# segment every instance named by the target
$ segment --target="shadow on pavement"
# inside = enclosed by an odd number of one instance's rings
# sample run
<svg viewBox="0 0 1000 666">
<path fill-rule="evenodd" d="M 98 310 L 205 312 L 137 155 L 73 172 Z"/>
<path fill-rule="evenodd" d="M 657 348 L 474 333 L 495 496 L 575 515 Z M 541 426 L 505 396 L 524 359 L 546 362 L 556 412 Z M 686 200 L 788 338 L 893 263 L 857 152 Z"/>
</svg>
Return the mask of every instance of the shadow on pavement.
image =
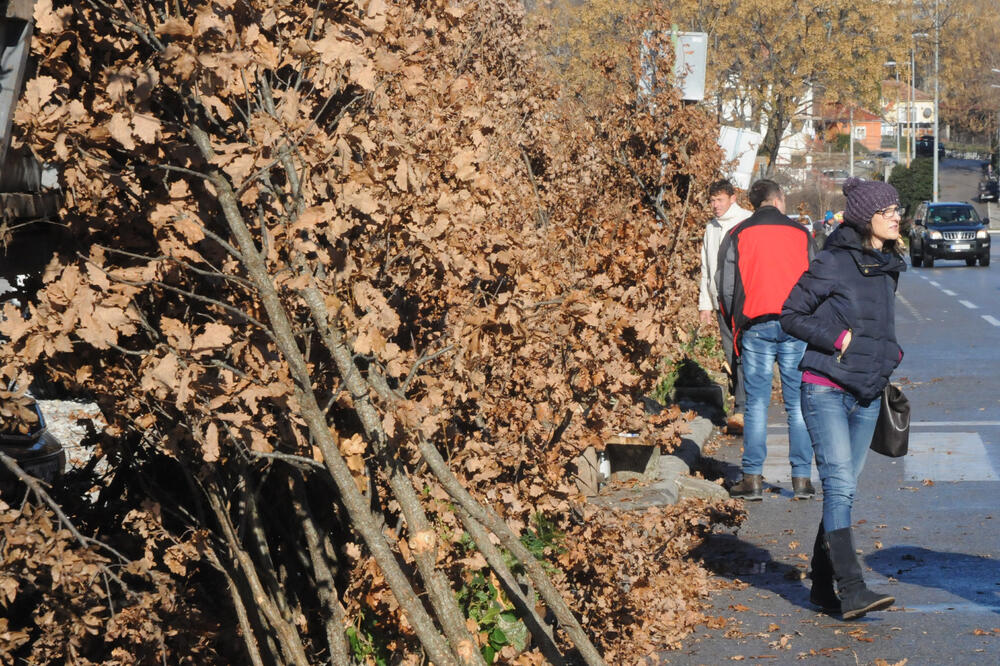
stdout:
<svg viewBox="0 0 1000 666">
<path fill-rule="evenodd" d="M 866 563 L 874 570 L 887 577 L 892 577 L 903 583 L 938 589 L 966 599 L 976 605 L 1000 615 L 1000 561 L 986 557 L 946 551 L 936 551 L 922 547 L 905 545 L 892 547 L 877 551 L 865 557 Z"/>
<path fill-rule="evenodd" d="M 716 575 L 733 580 L 740 580 L 757 589 L 769 591 L 796 606 L 811 610 L 816 610 L 809 601 L 809 582 L 803 580 L 807 569 L 791 563 L 775 560 L 770 551 L 759 546 L 742 540 L 734 534 L 712 534 L 699 546 L 690 552 L 690 557 L 701 561 L 707 570 Z"/>
<path fill-rule="evenodd" d="M 701 472 L 704 477 L 709 480 L 714 481 L 721 478 L 729 485 L 739 479 L 741 474 L 741 469 L 739 465 L 720 460 L 712 457 L 702 456 L 697 462 L 695 469 Z"/>
</svg>

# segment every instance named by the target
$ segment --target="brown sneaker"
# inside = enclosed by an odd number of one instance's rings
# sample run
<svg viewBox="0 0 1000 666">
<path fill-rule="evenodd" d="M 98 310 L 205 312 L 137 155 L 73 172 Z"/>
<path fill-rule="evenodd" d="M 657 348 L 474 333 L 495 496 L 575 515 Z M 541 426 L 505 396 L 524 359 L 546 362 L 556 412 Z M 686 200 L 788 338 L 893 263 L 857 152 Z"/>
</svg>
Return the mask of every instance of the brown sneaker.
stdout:
<svg viewBox="0 0 1000 666">
<path fill-rule="evenodd" d="M 792 477 L 793 500 L 808 499 L 814 497 L 816 493 L 813 485 L 809 477 Z"/>
<path fill-rule="evenodd" d="M 739 482 L 733 485 L 729 490 L 730 497 L 735 498 L 741 498 L 750 501 L 761 501 L 763 497 L 762 488 L 763 479 L 762 475 L 748 474 L 744 474 Z"/>
<path fill-rule="evenodd" d="M 731 434 L 742 434 L 744 430 L 744 417 L 743 413 L 737 412 L 728 417 L 726 425 L 727 425 L 727 432 Z"/>
</svg>

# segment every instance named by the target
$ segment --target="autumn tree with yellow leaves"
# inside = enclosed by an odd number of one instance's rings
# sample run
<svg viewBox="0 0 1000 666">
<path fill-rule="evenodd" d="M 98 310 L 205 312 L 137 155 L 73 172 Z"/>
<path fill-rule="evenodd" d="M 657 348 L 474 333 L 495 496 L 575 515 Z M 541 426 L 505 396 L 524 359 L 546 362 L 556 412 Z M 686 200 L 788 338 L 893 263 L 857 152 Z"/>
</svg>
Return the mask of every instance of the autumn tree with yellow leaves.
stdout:
<svg viewBox="0 0 1000 666">
<path fill-rule="evenodd" d="M 40 372 L 98 401 L 110 425 L 95 441 L 107 475 L 73 477 L 85 490 L 75 496 L 32 490 L 50 502 L 45 511 L 0 510 L 5 544 L 31 544 L 0 564 L 3 660 L 213 663 L 373 663 L 388 652 L 408 663 L 540 662 L 544 659 L 623 663 L 676 645 L 700 621 L 708 574 L 684 557 L 714 522 L 739 519 L 733 506 L 692 503 L 631 516 L 594 508 L 578 494 L 573 461 L 583 449 L 625 429 L 669 450 L 677 444 L 687 418 L 676 407 L 650 418 L 640 403 L 658 379 L 660 358 L 676 355 L 694 321 L 696 252 L 707 184 L 718 169 L 717 125 L 668 86 L 641 104 L 635 97 L 635 68 L 598 59 L 606 104 L 599 109 L 583 104 L 536 65 L 520 2 L 225 0 L 38 0 L 33 53 L 39 63 L 16 110 L 17 139 L 60 169 L 69 241 L 50 264 L 27 314 L 5 309 L 0 373 L 18 387 Z M 660 9 L 641 18 L 664 34 L 671 20 Z M 637 63 L 638 43 L 629 42 L 621 63 Z"/>
<path fill-rule="evenodd" d="M 682 31 L 696 31 L 708 34 L 708 72 L 706 105 L 713 107 L 720 124 L 733 124 L 765 132 L 760 154 L 767 158 L 768 169 L 773 168 L 782 137 L 799 112 L 811 113 L 807 107 L 814 99 L 853 102 L 877 108 L 880 81 L 885 77 L 887 60 L 903 61 L 908 52 L 909 20 L 907 5 L 890 0 L 859 2 L 855 0 L 681 0 L 670 4 L 674 27 Z M 610 62 L 627 63 L 617 34 L 627 22 L 622 18 L 660 4 L 646 0 L 573 2 L 569 0 L 557 0 L 537 10 L 554 26 L 552 57 L 573 81 L 594 75 L 585 65 L 593 52 L 606 52 Z"/>
<path fill-rule="evenodd" d="M 941 121 L 960 131 L 987 134 L 994 146 L 1000 120 L 1000 87 L 1000 75 L 992 70 L 1000 68 L 1000 55 L 996 46 L 1000 41 L 1000 14 L 994 6 L 969 0 L 955 0 L 940 5 L 940 103 Z M 933 14 L 923 18 L 921 28 L 933 35 Z M 932 56 L 932 47 L 927 45 L 925 59 L 930 60 Z M 933 61 L 925 63 L 925 72 L 932 72 Z"/>
</svg>

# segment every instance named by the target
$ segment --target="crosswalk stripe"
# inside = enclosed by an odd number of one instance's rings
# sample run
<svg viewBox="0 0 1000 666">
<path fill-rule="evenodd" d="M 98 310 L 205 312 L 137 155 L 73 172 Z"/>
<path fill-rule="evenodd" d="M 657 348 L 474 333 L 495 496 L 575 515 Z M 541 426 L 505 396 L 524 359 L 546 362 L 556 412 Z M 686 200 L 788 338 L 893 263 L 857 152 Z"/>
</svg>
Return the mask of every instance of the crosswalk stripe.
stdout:
<svg viewBox="0 0 1000 666">
<path fill-rule="evenodd" d="M 912 480 L 931 479 L 935 481 L 994 481 L 1000 479 L 990 463 L 982 440 L 978 433 L 960 432 L 950 433 L 910 433 L 908 454 L 904 459 L 905 478 Z"/>
<path fill-rule="evenodd" d="M 908 453 L 902 460 L 905 480 L 921 480 L 928 479 L 944 482 L 969 481 L 998 481 L 1000 477 L 990 462 L 982 439 L 977 432 L 911 432 Z M 791 472 L 788 457 L 788 435 L 772 435 L 767 437 L 767 457 L 763 466 L 763 476 L 770 483 L 790 483 Z M 820 481 L 814 460 L 811 476 L 814 482 Z"/>
<path fill-rule="evenodd" d="M 1000 426 L 1000 421 L 911 421 L 911 428 L 928 427 L 995 427 Z M 780 423 L 772 423 L 767 426 L 769 430 L 776 429 L 786 429 L 788 424 Z"/>
</svg>

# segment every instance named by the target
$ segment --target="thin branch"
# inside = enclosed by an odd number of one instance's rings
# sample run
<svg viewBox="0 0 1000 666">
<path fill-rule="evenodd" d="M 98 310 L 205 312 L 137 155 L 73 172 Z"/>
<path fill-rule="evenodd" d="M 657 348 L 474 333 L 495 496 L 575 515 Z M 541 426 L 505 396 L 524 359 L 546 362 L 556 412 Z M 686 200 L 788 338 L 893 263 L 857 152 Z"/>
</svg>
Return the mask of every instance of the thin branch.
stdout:
<svg viewBox="0 0 1000 666">
<path fill-rule="evenodd" d="M 104 273 L 111 281 L 129 286 L 141 287 L 146 286 L 156 286 L 190 298 L 211 304 L 221 308 L 237 317 L 257 326 L 266 336 L 273 340 L 273 332 L 261 322 L 241 310 L 222 301 L 205 296 L 167 284 L 159 280 L 137 281 L 127 280 L 114 275 L 106 269 L 87 260 L 93 265 Z"/>
<path fill-rule="evenodd" d="M 452 350 L 455 346 L 450 344 L 434 353 L 422 355 L 413 365 L 404 381 L 400 386 L 398 392 L 404 397 L 411 382 L 420 366 L 437 358 Z"/>
<path fill-rule="evenodd" d="M 15 460 L 0 450 L 0 462 L 26 486 L 37 497 L 42 500 L 57 517 L 61 523 L 77 541 L 84 548 L 93 546 L 108 551 L 124 563 L 128 563 L 129 559 L 110 546 L 80 533 L 70 519 L 62 510 L 58 504 L 41 485 L 36 478 L 28 474 L 19 466 Z M 131 599 L 136 596 L 119 577 L 104 564 L 97 565 L 113 580 L 114 580 Z"/>
<path fill-rule="evenodd" d="M 646 202 L 665 226 L 670 224 L 669 217 L 666 211 L 653 195 L 638 173 L 634 169 L 626 156 L 623 148 L 619 148 L 616 162 L 627 169 L 643 193 Z"/>
<path fill-rule="evenodd" d="M 537 203 L 537 216 L 539 227 L 547 228 L 549 221 L 549 212 L 544 208 L 538 187 L 536 179 L 534 175 L 529 156 L 522 146 L 520 150 L 522 156 Z"/>
<path fill-rule="evenodd" d="M 326 466 L 322 463 L 313 459 L 302 456 L 277 452 L 262 452 L 250 450 L 248 453 L 251 457 L 266 460 L 276 460 L 287 463 L 301 469 L 316 470 L 326 470 Z"/>
</svg>

